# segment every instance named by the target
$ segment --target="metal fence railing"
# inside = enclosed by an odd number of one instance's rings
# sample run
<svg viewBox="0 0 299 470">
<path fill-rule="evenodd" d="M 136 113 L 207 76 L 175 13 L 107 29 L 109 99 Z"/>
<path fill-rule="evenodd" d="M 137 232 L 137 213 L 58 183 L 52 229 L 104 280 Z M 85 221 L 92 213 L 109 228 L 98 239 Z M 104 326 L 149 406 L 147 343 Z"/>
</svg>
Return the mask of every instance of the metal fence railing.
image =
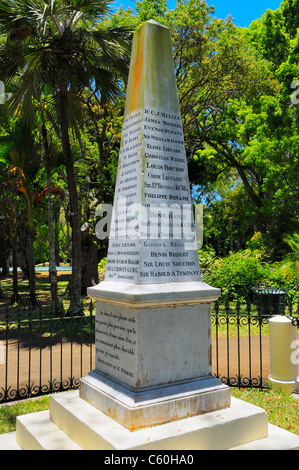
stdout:
<svg viewBox="0 0 299 470">
<path fill-rule="evenodd" d="M 7 309 L 5 321 L 0 322 L 0 343 L 2 351 L 0 358 L 0 403 L 72 389 L 78 387 L 80 378 L 93 369 L 94 356 L 95 321 L 94 309 L 91 301 L 89 311 L 79 316 L 63 315 L 55 318 L 49 309 L 45 310 L 41 307 L 34 311 L 17 309 L 13 311 Z"/>
<path fill-rule="evenodd" d="M 225 302 L 216 302 L 213 307 L 212 318 L 212 347 L 213 355 L 212 362 L 214 375 L 220 378 L 222 382 L 230 386 L 264 388 L 268 386 L 268 379 L 270 372 L 269 329 L 269 320 L 272 316 L 272 314 L 261 313 L 258 303 L 250 302 L 244 303 L 227 301 Z M 288 299 L 280 313 L 289 317 L 295 326 L 299 326 L 299 319 L 298 304 L 293 302 L 292 299 Z"/>
</svg>

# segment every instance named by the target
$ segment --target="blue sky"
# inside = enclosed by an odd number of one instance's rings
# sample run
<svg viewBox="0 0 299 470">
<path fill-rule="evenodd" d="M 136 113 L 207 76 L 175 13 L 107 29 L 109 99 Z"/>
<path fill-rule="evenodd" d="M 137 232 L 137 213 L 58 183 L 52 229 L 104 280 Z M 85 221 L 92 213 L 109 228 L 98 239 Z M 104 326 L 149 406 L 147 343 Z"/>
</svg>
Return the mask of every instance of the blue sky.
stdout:
<svg viewBox="0 0 299 470">
<path fill-rule="evenodd" d="M 240 0 L 207 0 L 208 5 L 214 5 L 216 17 L 221 18 L 226 18 L 230 13 L 234 19 L 234 23 L 238 26 L 244 27 L 248 26 L 254 20 L 261 17 L 263 13 L 265 13 L 267 9 L 276 10 L 280 5 L 283 0 L 253 0 L 244 2 Z M 134 10 L 135 0 L 116 0 L 114 3 L 117 8 L 122 5 L 124 9 L 130 6 Z M 168 0 L 168 6 L 170 9 L 175 7 L 175 0 Z"/>
</svg>

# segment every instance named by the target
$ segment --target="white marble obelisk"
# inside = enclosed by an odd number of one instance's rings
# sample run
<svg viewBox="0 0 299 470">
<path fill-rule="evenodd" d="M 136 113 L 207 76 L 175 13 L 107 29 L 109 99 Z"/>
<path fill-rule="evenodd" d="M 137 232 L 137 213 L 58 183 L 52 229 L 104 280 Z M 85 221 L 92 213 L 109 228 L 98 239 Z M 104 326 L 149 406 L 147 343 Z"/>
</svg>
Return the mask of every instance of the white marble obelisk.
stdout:
<svg viewBox="0 0 299 470">
<path fill-rule="evenodd" d="M 89 296 L 96 300 L 96 368 L 81 380 L 80 396 L 130 430 L 134 430 L 228 407 L 231 399 L 229 389 L 212 375 L 211 356 L 211 303 L 219 297 L 220 291 L 201 281 L 191 204 L 186 157 L 169 30 L 156 22 L 150 20 L 135 33 L 129 79 L 114 204 L 114 216 L 111 228 L 105 281 L 87 291 Z"/>
<path fill-rule="evenodd" d="M 170 39 L 169 30 L 153 21 L 150 21 L 136 33 L 129 79 L 120 153 L 114 205 L 114 223 L 111 232 L 106 274 L 106 281 L 118 281 L 142 284 L 174 282 L 199 281 L 200 277 L 195 230 L 192 210 L 183 133 Z"/>
</svg>

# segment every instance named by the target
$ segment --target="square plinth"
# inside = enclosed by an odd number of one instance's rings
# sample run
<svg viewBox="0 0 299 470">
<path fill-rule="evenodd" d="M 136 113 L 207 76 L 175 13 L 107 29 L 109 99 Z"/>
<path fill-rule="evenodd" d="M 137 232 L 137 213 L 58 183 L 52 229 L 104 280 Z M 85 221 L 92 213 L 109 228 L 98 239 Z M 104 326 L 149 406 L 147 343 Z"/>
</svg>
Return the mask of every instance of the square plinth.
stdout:
<svg viewBox="0 0 299 470">
<path fill-rule="evenodd" d="M 183 381 L 188 381 L 211 375 L 212 371 L 211 356 L 211 301 L 219 297 L 219 290 L 211 288 L 204 283 L 185 283 L 143 286 L 103 282 L 95 288 L 89 289 L 89 294 L 96 302 L 96 319 L 95 332 L 96 360 L 95 369 L 105 376 L 120 383 L 133 390 L 139 390 L 166 385 Z"/>
</svg>

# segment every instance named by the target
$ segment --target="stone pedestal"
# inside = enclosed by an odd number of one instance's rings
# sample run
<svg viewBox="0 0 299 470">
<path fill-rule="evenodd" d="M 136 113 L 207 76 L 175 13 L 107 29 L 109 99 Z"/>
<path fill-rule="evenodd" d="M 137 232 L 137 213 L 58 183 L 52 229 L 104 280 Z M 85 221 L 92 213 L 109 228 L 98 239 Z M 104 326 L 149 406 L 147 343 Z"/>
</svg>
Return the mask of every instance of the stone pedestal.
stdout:
<svg viewBox="0 0 299 470">
<path fill-rule="evenodd" d="M 96 300 L 96 369 L 87 376 L 81 379 L 80 396 L 130 430 L 134 430 L 225 408 L 230 406 L 230 390 L 212 375 L 211 352 L 211 302 L 219 297 L 219 291 L 202 282 L 184 283 L 171 283 L 158 285 L 133 285 L 122 283 L 102 282 L 99 286 L 89 289 L 89 295 Z"/>
</svg>

